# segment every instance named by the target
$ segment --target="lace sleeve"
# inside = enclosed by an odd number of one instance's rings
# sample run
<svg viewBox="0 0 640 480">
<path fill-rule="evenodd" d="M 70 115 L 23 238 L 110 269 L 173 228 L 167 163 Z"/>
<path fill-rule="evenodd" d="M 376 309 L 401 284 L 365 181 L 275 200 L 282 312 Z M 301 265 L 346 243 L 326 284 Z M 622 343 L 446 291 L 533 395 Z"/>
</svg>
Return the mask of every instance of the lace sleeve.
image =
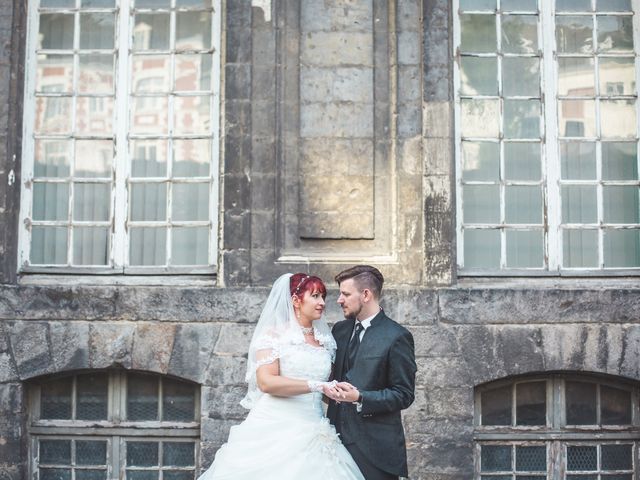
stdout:
<svg viewBox="0 0 640 480">
<path fill-rule="evenodd" d="M 280 339 L 277 335 L 271 332 L 268 332 L 256 341 L 255 360 L 255 366 L 256 370 L 260 366 L 272 363 L 279 359 L 281 354 Z"/>
</svg>

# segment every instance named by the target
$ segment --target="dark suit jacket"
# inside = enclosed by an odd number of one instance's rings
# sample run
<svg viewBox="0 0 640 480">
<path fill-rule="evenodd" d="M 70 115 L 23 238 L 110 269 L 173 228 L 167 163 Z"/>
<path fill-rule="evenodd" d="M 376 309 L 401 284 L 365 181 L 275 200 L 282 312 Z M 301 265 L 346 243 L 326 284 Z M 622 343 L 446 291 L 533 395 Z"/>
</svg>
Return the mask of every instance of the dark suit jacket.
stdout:
<svg viewBox="0 0 640 480">
<path fill-rule="evenodd" d="M 370 326 L 365 331 L 353 366 L 345 372 L 347 349 L 354 326 L 354 320 L 341 321 L 335 324 L 332 332 L 337 344 L 336 358 L 334 368 L 334 378 L 340 381 L 346 381 L 358 388 L 363 398 L 361 413 L 357 412 L 354 404 L 329 402 L 327 416 L 340 434 L 345 444 L 354 443 L 368 460 L 379 468 L 389 473 L 402 476 L 408 476 L 404 433 L 401 421 L 401 410 L 409 407 L 414 400 L 416 366 L 413 337 L 408 330 L 389 318 L 381 311 L 372 321 Z"/>
</svg>

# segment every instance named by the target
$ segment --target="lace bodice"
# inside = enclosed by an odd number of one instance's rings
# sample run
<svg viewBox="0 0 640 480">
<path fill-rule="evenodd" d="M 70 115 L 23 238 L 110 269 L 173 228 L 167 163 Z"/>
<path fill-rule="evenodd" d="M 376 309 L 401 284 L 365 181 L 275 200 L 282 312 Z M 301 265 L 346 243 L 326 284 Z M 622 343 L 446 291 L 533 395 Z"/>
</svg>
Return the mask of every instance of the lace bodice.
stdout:
<svg viewBox="0 0 640 480">
<path fill-rule="evenodd" d="M 280 375 L 291 378 L 298 379 L 320 381 L 326 381 L 329 377 L 331 370 L 331 357 L 329 352 L 323 347 L 314 347 L 308 343 L 287 345 L 281 348 L 279 361 L 280 371 Z"/>
</svg>

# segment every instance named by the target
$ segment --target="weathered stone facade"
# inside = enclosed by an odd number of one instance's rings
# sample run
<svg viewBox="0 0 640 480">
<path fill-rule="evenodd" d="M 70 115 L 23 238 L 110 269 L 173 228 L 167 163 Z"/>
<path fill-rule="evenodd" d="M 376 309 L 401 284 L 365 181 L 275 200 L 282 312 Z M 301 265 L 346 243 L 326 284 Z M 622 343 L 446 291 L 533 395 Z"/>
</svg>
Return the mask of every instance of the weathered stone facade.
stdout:
<svg viewBox="0 0 640 480">
<path fill-rule="evenodd" d="M 474 388 L 485 382 L 522 374 L 565 371 L 599 373 L 640 381 L 640 289 L 636 278 L 550 279 L 457 279 L 455 267 L 455 210 L 451 44 L 452 13 L 449 0 L 335 1 L 273 0 L 271 22 L 248 0 L 227 0 L 224 5 L 224 89 L 220 219 L 220 266 L 217 278 L 169 278 L 131 281 L 16 274 L 21 116 L 25 14 L 23 1 L 0 4 L 0 349 L 0 479 L 28 478 L 27 382 L 43 376 L 64 372 L 116 368 L 153 372 L 189 380 L 201 386 L 201 465 L 206 466 L 229 432 L 247 413 L 237 404 L 243 394 L 246 350 L 270 282 L 283 271 L 308 271 L 326 278 L 330 286 L 328 315 L 331 322 L 340 320 L 331 277 L 344 267 L 357 262 L 376 263 L 388 278 L 383 301 L 386 312 L 414 332 L 418 370 L 416 403 L 405 413 L 411 479 L 437 480 L 469 479 L 473 473 Z"/>
</svg>

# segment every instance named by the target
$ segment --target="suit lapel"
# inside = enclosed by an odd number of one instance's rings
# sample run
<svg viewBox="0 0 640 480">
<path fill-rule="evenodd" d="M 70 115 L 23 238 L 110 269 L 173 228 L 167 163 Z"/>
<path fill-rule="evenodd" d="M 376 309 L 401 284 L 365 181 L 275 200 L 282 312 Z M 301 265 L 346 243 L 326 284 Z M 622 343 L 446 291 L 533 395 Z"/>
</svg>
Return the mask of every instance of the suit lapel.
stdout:
<svg viewBox="0 0 640 480">
<path fill-rule="evenodd" d="M 375 328 L 379 326 L 383 321 L 386 316 L 381 309 L 380 312 L 371 320 L 371 324 L 369 326 L 365 331 L 359 346 L 356 356 L 354 364 L 350 367 L 352 369 L 357 365 L 362 354 L 367 351 L 368 346 L 375 342 L 376 334 Z M 348 350 L 348 343 L 347 348 Z"/>
<path fill-rule="evenodd" d="M 350 334 L 353 330 L 354 326 L 354 320 L 343 320 L 348 326 L 347 328 L 346 324 L 342 332 L 340 332 L 339 338 L 336 339 L 338 353 L 336 365 L 336 371 L 343 379 L 346 372 L 344 371 L 345 361 L 348 349 Z"/>
</svg>

